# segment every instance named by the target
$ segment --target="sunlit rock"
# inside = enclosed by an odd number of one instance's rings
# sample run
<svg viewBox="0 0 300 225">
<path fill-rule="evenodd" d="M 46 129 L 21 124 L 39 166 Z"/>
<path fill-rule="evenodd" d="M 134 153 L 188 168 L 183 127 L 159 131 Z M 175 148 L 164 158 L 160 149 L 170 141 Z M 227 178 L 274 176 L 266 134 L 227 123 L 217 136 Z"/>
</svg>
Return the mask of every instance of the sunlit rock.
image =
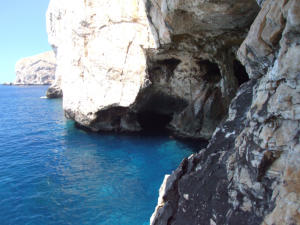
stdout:
<svg viewBox="0 0 300 225">
<path fill-rule="evenodd" d="M 49 41 L 55 50 L 58 64 L 56 74 L 57 86 L 61 86 L 64 97 L 63 104 L 67 117 L 74 119 L 77 123 L 94 131 L 138 131 L 142 129 L 166 128 L 172 131 L 176 136 L 209 139 L 217 125 L 225 117 L 230 101 L 234 96 L 239 84 L 239 72 L 235 68 L 235 51 L 246 35 L 248 27 L 259 9 L 255 1 L 250 2 L 241 0 L 235 3 L 231 9 L 232 1 L 227 1 L 216 8 L 217 4 L 213 3 L 200 4 L 192 1 L 187 4 L 182 1 L 178 1 L 166 6 L 167 2 L 143 1 L 139 0 L 129 1 L 104 1 L 96 0 L 71 2 L 66 0 L 62 1 L 52 0 L 48 8 L 47 18 Z M 190 13 L 196 13 L 194 18 L 184 16 Z M 211 10 L 204 15 L 199 15 L 205 12 L 207 7 Z M 216 23 L 211 25 L 213 18 L 218 18 Z M 149 126 L 148 120 L 152 120 L 153 127 Z M 225 26 L 226 21 L 232 25 Z M 243 4 L 243 11 L 239 8 Z"/>
<path fill-rule="evenodd" d="M 154 48 L 155 44 L 148 23 L 143 2 L 135 0 L 127 1 L 116 0 L 112 1 L 89 0 L 85 1 L 51 0 L 47 14 L 49 41 L 56 51 L 58 65 L 56 75 L 61 78 L 61 85 L 63 92 L 63 106 L 67 116 L 82 125 L 94 130 L 126 130 L 126 126 L 122 126 L 128 120 L 126 110 L 116 110 L 113 108 L 126 108 L 133 104 L 140 89 L 144 85 L 146 73 L 146 58 L 143 49 Z M 115 116 L 105 117 L 100 111 L 110 111 Z"/>
<path fill-rule="evenodd" d="M 16 77 L 14 84 L 17 85 L 47 85 L 52 84 L 55 79 L 56 62 L 55 57 L 53 51 L 49 51 L 49 52 L 42 53 L 37 55 L 25 58 L 22 59 L 17 62 L 15 67 Z"/>
</svg>

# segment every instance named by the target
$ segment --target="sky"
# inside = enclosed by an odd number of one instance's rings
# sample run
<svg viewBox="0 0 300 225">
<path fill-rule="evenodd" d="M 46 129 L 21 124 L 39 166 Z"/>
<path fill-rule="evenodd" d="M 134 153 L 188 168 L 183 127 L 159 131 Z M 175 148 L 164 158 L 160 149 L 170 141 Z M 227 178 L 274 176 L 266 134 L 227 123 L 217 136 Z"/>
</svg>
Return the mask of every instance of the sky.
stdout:
<svg viewBox="0 0 300 225">
<path fill-rule="evenodd" d="M 14 81 L 15 77 L 15 64 L 19 59 L 41 53 L 45 51 L 51 50 L 48 40 L 46 30 L 46 11 L 50 0 L 0 0 L 0 83 Z"/>
</svg>

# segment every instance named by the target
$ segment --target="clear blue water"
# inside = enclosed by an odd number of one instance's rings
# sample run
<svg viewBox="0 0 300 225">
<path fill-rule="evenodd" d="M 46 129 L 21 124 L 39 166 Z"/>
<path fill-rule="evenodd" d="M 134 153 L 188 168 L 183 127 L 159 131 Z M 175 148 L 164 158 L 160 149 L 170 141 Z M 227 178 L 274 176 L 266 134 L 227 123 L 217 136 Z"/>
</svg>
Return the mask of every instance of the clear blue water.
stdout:
<svg viewBox="0 0 300 225">
<path fill-rule="evenodd" d="M 44 225 L 51 224 L 68 225 L 84 224 L 119 225 L 144 225 L 149 224 L 149 220 L 157 201 L 159 188 L 165 174 L 169 173 L 176 168 L 182 159 L 192 153 L 193 149 L 187 145 L 164 136 L 137 136 L 93 134 L 75 128 L 73 122 L 65 119 L 61 107 L 61 100 L 52 100 L 39 98 L 45 93 L 47 87 L 22 87 L 0 86 L 0 224 L 23 225 Z"/>
</svg>

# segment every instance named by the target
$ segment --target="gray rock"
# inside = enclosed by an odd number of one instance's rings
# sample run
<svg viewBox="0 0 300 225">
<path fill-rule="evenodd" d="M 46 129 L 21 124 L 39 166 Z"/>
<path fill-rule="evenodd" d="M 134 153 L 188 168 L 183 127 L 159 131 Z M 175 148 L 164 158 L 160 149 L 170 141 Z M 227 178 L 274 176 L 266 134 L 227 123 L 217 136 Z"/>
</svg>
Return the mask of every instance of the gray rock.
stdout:
<svg viewBox="0 0 300 225">
<path fill-rule="evenodd" d="M 161 191 L 159 205 L 151 218 L 151 224 L 183 225 L 210 224 L 228 225 L 237 224 L 262 225 L 300 224 L 300 193 L 299 189 L 300 173 L 300 145 L 299 141 L 300 113 L 300 92 L 299 88 L 300 76 L 299 34 L 300 18 L 299 14 L 300 2 L 292 0 L 288 1 L 278 1 L 266 0 L 259 14 L 253 24 L 246 39 L 239 49 L 238 56 L 244 64 L 249 72 L 252 80 L 241 86 L 236 96 L 231 103 L 227 120 L 217 128 L 207 148 L 185 159 L 176 171 L 165 182 L 164 187 L 168 187 Z"/>
<path fill-rule="evenodd" d="M 230 180 L 228 180 L 227 167 L 227 163 L 235 153 L 234 149 L 235 139 L 239 133 L 246 125 L 246 121 L 247 113 L 251 105 L 252 93 L 252 89 L 256 82 L 250 81 L 241 87 L 237 95 L 231 104 L 230 108 L 237 112 L 232 120 L 228 120 L 221 125 L 216 131 L 208 147 L 184 160 L 175 172 L 170 175 L 166 182 L 167 187 L 162 195 L 163 203 L 157 208 L 152 217 L 151 225 L 156 225 L 175 224 L 180 225 L 187 224 L 191 225 L 195 224 L 211 224 L 211 221 L 216 224 L 259 224 L 262 218 L 253 213 L 245 212 L 241 210 L 233 208 L 229 201 L 229 194 L 228 187 L 230 187 Z M 270 210 L 268 207 L 263 210 Z M 164 211 L 167 210 L 167 215 Z"/>
<path fill-rule="evenodd" d="M 256 0 L 258 5 L 261 7 L 263 4 L 265 0 Z"/>
<path fill-rule="evenodd" d="M 60 87 L 56 85 L 51 85 L 48 89 L 46 93 L 46 96 L 49 98 L 62 98 L 63 96 L 63 95 L 62 91 Z"/>
</svg>

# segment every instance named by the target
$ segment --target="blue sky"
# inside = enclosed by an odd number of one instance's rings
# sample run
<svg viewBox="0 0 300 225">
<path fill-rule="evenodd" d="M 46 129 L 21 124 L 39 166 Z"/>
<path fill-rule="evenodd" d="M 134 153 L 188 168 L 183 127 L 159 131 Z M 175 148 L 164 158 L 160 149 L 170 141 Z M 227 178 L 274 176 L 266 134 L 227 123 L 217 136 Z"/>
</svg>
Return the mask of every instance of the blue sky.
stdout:
<svg viewBox="0 0 300 225">
<path fill-rule="evenodd" d="M 45 17 L 47 8 L 50 0 L 10 0 L 6 1 L 2 0 L 0 2 L 0 79 L 0 83 L 14 81 L 15 77 L 14 69 L 16 61 L 22 58 L 50 50 L 52 49 L 48 43 L 46 29 L 46 21 Z"/>
</svg>

